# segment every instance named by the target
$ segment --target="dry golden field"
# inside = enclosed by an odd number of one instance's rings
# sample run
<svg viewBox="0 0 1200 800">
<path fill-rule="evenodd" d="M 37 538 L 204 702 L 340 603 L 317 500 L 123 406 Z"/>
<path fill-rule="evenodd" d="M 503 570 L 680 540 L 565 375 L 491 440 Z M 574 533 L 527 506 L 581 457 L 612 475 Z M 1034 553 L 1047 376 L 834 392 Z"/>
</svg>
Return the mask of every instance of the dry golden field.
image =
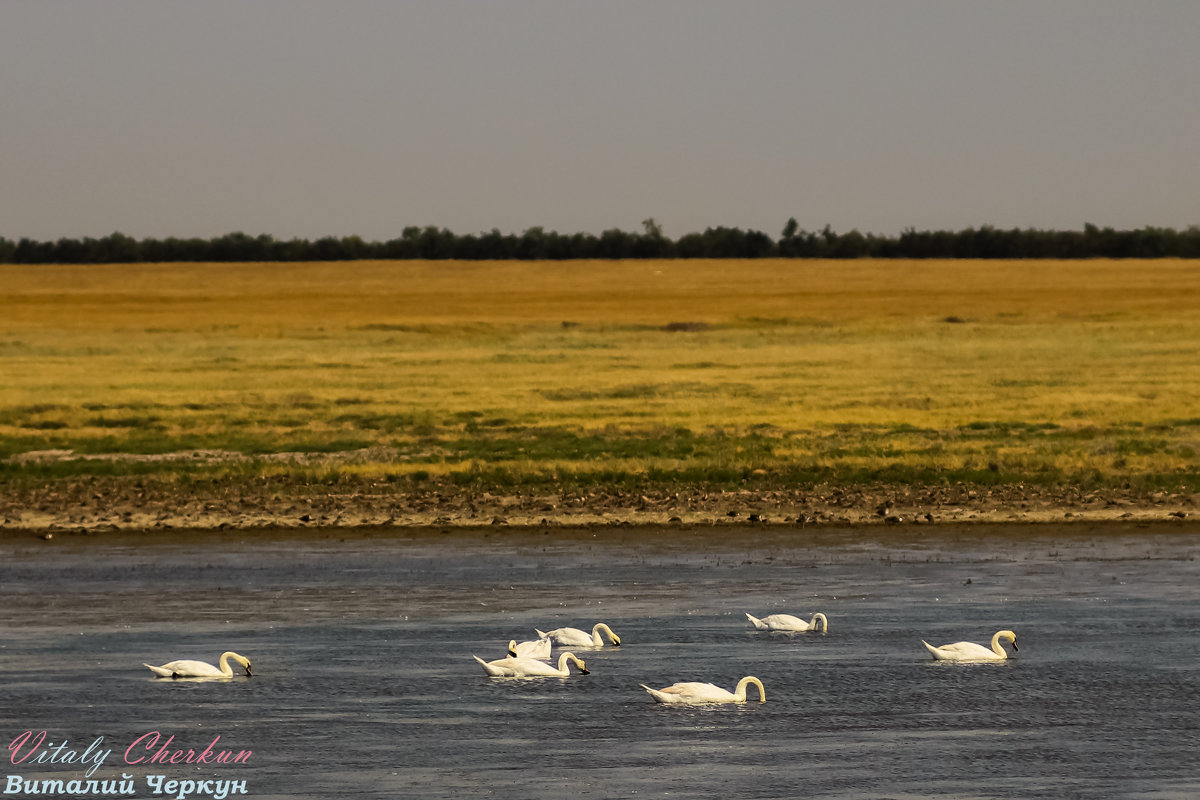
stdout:
<svg viewBox="0 0 1200 800">
<path fill-rule="evenodd" d="M 1191 487 L 1200 482 L 1200 263 L 1189 261 L 676 261 L 602 262 L 392 262 L 26 266 L 0 265 L 0 478 L 14 486 L 92 475 L 214 475 L 451 483 L 489 491 L 515 486 L 764 487 L 849 483 Z"/>
</svg>

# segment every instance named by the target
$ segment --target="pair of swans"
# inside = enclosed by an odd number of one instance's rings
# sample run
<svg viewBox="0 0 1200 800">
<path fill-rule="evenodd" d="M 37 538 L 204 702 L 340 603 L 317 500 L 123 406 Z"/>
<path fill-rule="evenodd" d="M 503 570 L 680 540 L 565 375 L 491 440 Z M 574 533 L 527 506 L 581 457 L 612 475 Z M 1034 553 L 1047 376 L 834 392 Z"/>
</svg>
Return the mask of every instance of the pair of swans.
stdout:
<svg viewBox="0 0 1200 800">
<path fill-rule="evenodd" d="M 166 678 L 188 678 L 192 677 L 207 678 L 232 678 L 234 673 L 228 661 L 234 660 L 244 668 L 247 676 L 252 676 L 250 660 L 232 651 L 226 651 L 219 657 L 219 667 L 204 662 L 193 660 L 176 660 L 157 667 L 144 663 L 156 676 Z"/>
<path fill-rule="evenodd" d="M 534 629 L 540 639 L 549 639 L 556 645 L 560 647 L 581 647 L 602 648 L 605 643 L 601 636 L 602 632 L 612 644 L 619 647 L 622 639 L 606 624 L 601 622 L 595 625 L 590 633 L 580 629 L 568 627 L 560 628 L 546 632 Z"/>
<path fill-rule="evenodd" d="M 782 631 L 803 631 L 816 630 L 819 624 L 822 632 L 828 632 L 828 621 L 824 614 L 819 612 L 814 614 L 810 622 L 806 622 L 802 619 L 788 614 L 773 614 L 760 619 L 747 613 L 746 616 L 752 625 L 759 630 Z"/>
<path fill-rule="evenodd" d="M 537 658 L 509 656 L 505 658 L 487 662 L 477 656 L 473 656 L 489 676 L 496 677 L 567 677 L 571 674 L 570 667 L 572 663 L 578 668 L 581 674 L 589 674 L 584 661 L 581 660 L 571 652 L 562 652 L 559 657 L 557 668 Z"/>
<path fill-rule="evenodd" d="M 759 702 L 765 702 L 765 690 L 762 683 L 757 677 L 748 676 L 741 679 L 732 693 L 711 683 L 693 682 L 681 682 L 657 690 L 643 684 L 641 685 L 657 703 L 677 705 L 700 705 L 726 703 L 746 703 L 748 687 L 752 685 L 757 689 Z"/>
<path fill-rule="evenodd" d="M 1016 634 L 1010 630 L 1001 630 L 994 634 L 990 643 L 990 649 L 979 644 L 965 641 L 935 647 L 922 639 L 922 642 L 935 660 L 955 662 L 991 662 L 1007 660 L 1008 654 L 1000 643 L 1002 639 L 1007 640 L 1012 646 L 1014 653 L 1018 651 L 1016 643 Z"/>
</svg>

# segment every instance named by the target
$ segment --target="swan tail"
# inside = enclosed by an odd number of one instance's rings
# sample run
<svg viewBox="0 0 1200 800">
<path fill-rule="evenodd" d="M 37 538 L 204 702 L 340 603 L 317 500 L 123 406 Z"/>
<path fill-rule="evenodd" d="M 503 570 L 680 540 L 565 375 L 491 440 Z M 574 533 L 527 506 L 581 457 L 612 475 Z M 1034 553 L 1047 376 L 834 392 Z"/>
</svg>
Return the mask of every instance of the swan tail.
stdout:
<svg viewBox="0 0 1200 800">
<path fill-rule="evenodd" d="M 174 674 L 172 670 L 166 669 L 148 664 L 142 664 L 152 671 L 156 675 L 160 677 L 172 677 Z"/>
<path fill-rule="evenodd" d="M 535 628 L 535 632 L 538 639 L 544 639 L 549 638 L 549 634 L 541 630 Z"/>
<path fill-rule="evenodd" d="M 753 626 L 757 629 L 762 630 L 766 630 L 768 627 L 762 620 L 753 616 L 746 612 L 746 616 Z"/>
<path fill-rule="evenodd" d="M 927 649 L 934 658 L 937 659 L 940 657 L 936 647 L 931 645 L 926 641 L 922 639 L 922 643 Z"/>
<path fill-rule="evenodd" d="M 476 655 L 472 656 L 483 668 L 488 675 L 494 677 L 511 677 L 514 673 L 510 670 L 496 666 L 483 660 Z"/>
<path fill-rule="evenodd" d="M 644 689 L 645 689 L 655 702 L 662 703 L 668 703 L 671 701 L 662 692 L 654 689 L 644 684 L 638 684 Z"/>
</svg>

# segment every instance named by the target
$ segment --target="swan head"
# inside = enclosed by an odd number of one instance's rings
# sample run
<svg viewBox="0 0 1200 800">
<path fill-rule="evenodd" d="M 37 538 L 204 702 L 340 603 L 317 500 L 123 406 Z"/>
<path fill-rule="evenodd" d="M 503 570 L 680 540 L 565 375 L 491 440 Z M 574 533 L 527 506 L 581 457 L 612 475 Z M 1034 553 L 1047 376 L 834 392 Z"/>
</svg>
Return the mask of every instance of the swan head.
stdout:
<svg viewBox="0 0 1200 800">
<path fill-rule="evenodd" d="M 240 664 L 245 670 L 247 676 L 252 676 L 251 661 L 244 657 L 237 654 L 232 654 L 232 658 Z"/>
<path fill-rule="evenodd" d="M 604 632 L 612 645 L 617 647 L 621 646 L 621 639 L 606 623 L 598 623 L 593 630 L 594 634 L 600 631 Z"/>
<path fill-rule="evenodd" d="M 1001 630 L 995 636 L 1000 639 L 1007 639 L 1015 652 L 1019 652 L 1016 642 L 1016 633 L 1010 630 Z"/>
<path fill-rule="evenodd" d="M 515 640 L 510 640 L 507 651 L 507 655 L 514 658 L 518 656 L 516 649 L 517 644 Z"/>
</svg>

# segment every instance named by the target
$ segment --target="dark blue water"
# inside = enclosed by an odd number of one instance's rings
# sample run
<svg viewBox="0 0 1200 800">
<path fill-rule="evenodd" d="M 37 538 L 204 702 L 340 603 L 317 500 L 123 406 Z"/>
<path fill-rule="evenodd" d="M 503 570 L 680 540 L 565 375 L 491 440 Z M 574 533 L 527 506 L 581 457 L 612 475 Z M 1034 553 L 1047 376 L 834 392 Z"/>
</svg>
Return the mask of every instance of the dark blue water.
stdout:
<svg viewBox="0 0 1200 800">
<path fill-rule="evenodd" d="M 909 798 L 1179 798 L 1200 796 L 1200 533 L 1184 527 L 1008 527 L 997 529 L 917 529 L 911 532 L 775 531 L 745 528 L 671 532 L 619 529 L 475 534 L 277 535 L 13 538 L 0 540 L 0 737 L 5 745 L 28 729 L 79 752 L 99 737 L 111 752 L 91 778 L 132 777 L 139 797 L 154 797 L 144 778 L 245 780 L 248 798 L 462 797 Z M 625 646 L 582 652 L 591 675 L 527 680 L 488 678 L 470 656 L 501 658 L 508 639 L 533 639 L 534 628 L 589 627 L 609 622 Z M 655 705 L 639 686 L 700 679 L 731 688 L 747 674 L 766 685 L 767 703 L 689 709 Z M 253 752 L 242 764 L 125 765 L 125 747 L 150 730 L 176 738 L 170 748 L 201 750 L 219 735 L 218 748 Z M 157 680 L 141 665 L 188 657 L 213 662 L 224 649 L 252 658 L 255 677 L 212 682 Z M 1001 664 L 949 665 L 932 662 L 920 642 L 987 641 L 1002 627 L 1017 631 L 1019 654 Z M 829 633 L 771 634 L 751 630 L 744 613 L 816 613 L 829 616 Z M 84 779 L 82 764 L 12 764 L 6 748 L 3 777 Z"/>
</svg>

